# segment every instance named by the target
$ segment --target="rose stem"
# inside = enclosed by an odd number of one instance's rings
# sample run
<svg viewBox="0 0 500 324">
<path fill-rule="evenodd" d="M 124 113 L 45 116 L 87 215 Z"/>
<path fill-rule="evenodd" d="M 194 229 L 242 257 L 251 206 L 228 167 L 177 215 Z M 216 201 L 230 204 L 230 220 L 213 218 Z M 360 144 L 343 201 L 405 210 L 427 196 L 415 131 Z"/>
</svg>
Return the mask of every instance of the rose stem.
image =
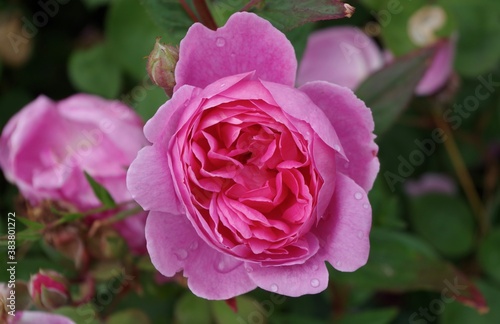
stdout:
<svg viewBox="0 0 500 324">
<path fill-rule="evenodd" d="M 199 21 L 195 14 L 191 9 L 188 4 L 187 4 L 185 0 L 179 0 L 180 3 L 183 8 L 188 15 L 195 23 Z"/>
<path fill-rule="evenodd" d="M 485 210 L 470 174 L 464 163 L 452 132 L 448 124 L 442 119 L 442 115 L 439 113 L 440 109 L 433 109 L 433 116 L 437 126 L 443 130 L 447 137 L 444 143 L 446 149 L 461 185 L 473 210 L 478 222 L 480 233 L 482 236 L 488 231 L 488 221 L 486 218 Z"/>
<path fill-rule="evenodd" d="M 200 21 L 207 27 L 213 30 L 217 30 L 217 25 L 214 20 L 210 11 L 206 3 L 206 0 L 193 0 L 194 5 L 200 17 Z"/>
</svg>

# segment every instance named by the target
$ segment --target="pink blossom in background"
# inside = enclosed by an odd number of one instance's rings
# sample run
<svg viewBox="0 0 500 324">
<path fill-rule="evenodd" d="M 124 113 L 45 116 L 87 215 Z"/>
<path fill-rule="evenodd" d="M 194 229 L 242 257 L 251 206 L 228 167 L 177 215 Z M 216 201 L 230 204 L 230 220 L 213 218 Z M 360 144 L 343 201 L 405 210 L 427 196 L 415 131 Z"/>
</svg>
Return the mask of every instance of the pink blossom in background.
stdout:
<svg viewBox="0 0 500 324">
<path fill-rule="evenodd" d="M 95 208 L 101 205 L 84 176 L 84 170 L 108 190 L 117 203 L 122 203 L 132 199 L 126 187 L 126 170 L 141 147 L 147 143 L 142 132 L 142 121 L 131 109 L 117 101 L 111 101 L 85 94 L 77 94 L 57 103 L 44 96 L 40 96 L 11 118 L 3 130 L 0 140 L 0 165 L 6 178 L 17 186 L 22 194 L 31 204 L 36 205 L 43 200 L 50 200 L 66 202 L 83 211 Z M 116 224 L 116 229 L 126 240 L 131 248 L 138 253 L 145 252 L 145 240 L 144 236 L 145 212 Z M 92 218 L 104 217 L 107 215 L 93 215 Z"/>
<path fill-rule="evenodd" d="M 422 195 L 434 193 L 439 193 L 449 195 L 453 195 L 457 193 L 457 186 L 453 179 L 446 174 L 432 173 L 426 173 L 417 180 L 409 180 L 405 183 L 404 188 L 408 195 L 414 197 L 422 196 Z"/>
<path fill-rule="evenodd" d="M 371 208 L 367 196 L 379 169 L 371 111 L 347 88 L 322 81 L 309 82 L 298 89 L 294 88 L 297 63 L 293 47 L 283 34 L 266 21 L 251 13 L 236 13 L 230 17 L 225 26 L 213 31 L 197 23 L 192 26 L 180 45 L 180 58 L 175 71 L 176 85 L 173 95 L 146 124 L 144 132 L 151 145 L 142 149 L 128 170 L 127 185 L 135 200 L 149 212 L 146 227 L 147 247 L 154 265 L 164 276 L 171 277 L 181 270 L 188 281 L 188 286 L 196 295 L 209 299 L 227 299 L 247 292 L 257 287 L 288 296 L 297 296 L 322 292 L 328 285 L 327 261 L 340 271 L 354 271 L 366 263 L 369 252 L 369 235 L 371 224 Z"/>
<path fill-rule="evenodd" d="M 18 311 L 13 319 L 9 315 L 7 324 L 34 324 L 32 323 L 41 324 L 75 324 L 75 322 L 68 318 L 62 315 L 52 314 L 39 311 Z"/>
<path fill-rule="evenodd" d="M 375 42 L 358 28 L 349 26 L 340 26 L 317 31 L 310 34 L 304 54 L 299 66 L 297 77 L 297 85 L 301 86 L 306 83 L 311 81 L 322 80 L 344 86 L 354 90 L 371 74 L 382 67 L 385 63 L 383 54 Z"/>
<path fill-rule="evenodd" d="M 306 48 L 298 69 L 297 82 L 299 86 L 309 81 L 322 80 L 342 85 L 354 90 L 370 75 L 379 69 L 385 64 L 390 64 L 394 58 L 390 52 L 383 52 L 373 40 L 356 27 L 341 26 L 323 29 L 310 34 Z M 438 41 L 436 53 L 430 66 L 422 78 L 414 93 L 424 96 L 432 94 L 444 86 L 450 77 L 453 70 L 453 64 L 456 45 L 456 37 Z"/>
</svg>

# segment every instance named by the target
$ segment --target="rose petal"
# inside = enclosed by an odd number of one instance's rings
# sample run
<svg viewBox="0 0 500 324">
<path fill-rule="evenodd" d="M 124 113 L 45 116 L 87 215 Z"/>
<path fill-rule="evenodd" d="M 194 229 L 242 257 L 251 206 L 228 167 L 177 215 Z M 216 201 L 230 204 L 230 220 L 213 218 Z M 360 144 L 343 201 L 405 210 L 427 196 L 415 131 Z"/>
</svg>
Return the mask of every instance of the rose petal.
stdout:
<svg viewBox="0 0 500 324">
<path fill-rule="evenodd" d="M 337 156 L 337 167 L 339 171 L 347 175 L 351 178 L 366 191 L 370 191 L 379 169 L 379 162 L 377 157 L 378 147 L 374 142 L 375 134 L 373 136 L 374 124 L 371 112 L 360 99 L 358 99 L 350 89 L 325 82 L 318 81 L 306 84 L 300 88 L 317 106 L 321 108 L 328 118 L 336 131 L 349 162 L 345 161 L 339 156 Z"/>
<path fill-rule="evenodd" d="M 250 277 L 260 288 L 273 292 L 288 296 L 295 297 L 307 294 L 316 294 L 326 289 L 328 285 L 328 272 L 324 261 L 318 256 L 314 256 L 306 261 L 304 264 L 300 264 L 289 266 L 261 266 L 247 262 L 246 267 Z"/>
<path fill-rule="evenodd" d="M 224 26 L 215 31 L 210 30 L 198 23 L 194 24 L 188 31 L 185 37 L 180 44 L 180 57 L 175 70 L 176 85 L 174 91 L 178 90 L 182 85 L 187 84 L 201 88 L 223 77 L 252 71 L 256 71 L 257 78 L 293 86 L 295 79 L 296 68 L 297 64 L 293 47 L 284 34 L 275 29 L 269 22 L 251 13 L 242 12 L 233 14 Z"/>
<path fill-rule="evenodd" d="M 186 106 L 190 103 L 191 99 L 199 93 L 199 89 L 196 89 L 190 86 L 185 86 L 174 93 L 171 99 L 161 106 L 152 118 L 148 121 L 144 127 L 144 133 L 147 139 L 152 143 L 159 142 L 164 136 L 169 140 L 172 135 L 176 132 L 179 120 Z"/>
<path fill-rule="evenodd" d="M 129 167 L 127 174 L 127 186 L 134 200 L 146 210 L 161 211 L 171 213 L 181 213 L 181 209 L 180 204 L 174 189 L 172 176 L 168 164 L 168 159 L 163 149 L 158 145 L 154 145 L 143 148 Z"/>
<path fill-rule="evenodd" d="M 335 191 L 330 205 L 323 219 L 316 229 L 318 236 L 322 242 L 323 248 L 321 252 L 334 268 L 341 271 L 353 271 L 366 264 L 370 250 L 369 234 L 371 226 L 371 207 L 366 192 L 351 179 L 344 174 L 338 173 Z"/>
<path fill-rule="evenodd" d="M 172 276 L 177 272 L 184 269 L 184 276 L 188 278 L 188 285 L 192 292 L 200 297 L 208 299 L 227 299 L 253 290 L 256 286 L 250 279 L 243 266 L 243 262 L 221 253 L 208 246 L 196 233 L 193 227 L 184 215 L 178 215 L 156 212 L 151 212 L 148 217 L 146 227 L 147 247 L 154 265 L 164 276 Z"/>
<path fill-rule="evenodd" d="M 417 95 L 426 96 L 435 92 L 444 85 L 449 78 L 453 70 L 453 65 L 455 53 L 456 37 L 452 37 L 451 39 L 442 40 L 438 43 L 436 55 L 435 53 L 431 66 L 427 70 L 417 87 L 415 91 Z"/>
<path fill-rule="evenodd" d="M 384 62 L 381 51 L 373 40 L 357 28 L 344 26 L 325 29 L 312 33 L 309 37 L 303 57 L 300 63 L 297 78 L 297 84 L 300 86 L 308 82 L 315 81 L 325 81 L 355 89 L 368 75 L 382 66 Z"/>
<path fill-rule="evenodd" d="M 76 324 L 72 320 L 64 316 L 55 314 L 47 313 L 39 311 L 18 311 L 15 317 L 7 323 L 11 324 L 29 324 L 33 323 L 42 324 Z"/>
</svg>

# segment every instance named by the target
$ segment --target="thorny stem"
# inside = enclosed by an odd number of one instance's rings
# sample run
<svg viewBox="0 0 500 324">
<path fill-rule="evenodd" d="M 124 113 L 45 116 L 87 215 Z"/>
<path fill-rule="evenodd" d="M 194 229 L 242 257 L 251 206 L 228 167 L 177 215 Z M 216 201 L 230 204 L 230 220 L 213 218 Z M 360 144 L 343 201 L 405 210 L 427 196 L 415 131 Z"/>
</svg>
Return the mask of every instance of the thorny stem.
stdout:
<svg viewBox="0 0 500 324">
<path fill-rule="evenodd" d="M 446 149 L 462 187 L 473 210 L 478 222 L 480 234 L 483 235 L 488 231 L 488 221 L 486 217 L 486 212 L 479 195 L 476 189 L 471 176 L 463 160 L 457 145 L 452 131 L 447 123 L 443 120 L 439 109 L 433 109 L 433 116 L 437 126 L 443 130 L 447 137 L 444 143 Z"/>
<path fill-rule="evenodd" d="M 188 15 L 195 23 L 199 21 L 197 17 L 186 2 L 185 0 L 179 0 L 180 3 L 183 8 Z"/>
<path fill-rule="evenodd" d="M 217 25 L 207 5 L 206 0 L 193 0 L 194 5 L 200 17 L 200 19 L 201 23 L 205 25 L 207 27 L 213 30 L 217 30 Z"/>
</svg>

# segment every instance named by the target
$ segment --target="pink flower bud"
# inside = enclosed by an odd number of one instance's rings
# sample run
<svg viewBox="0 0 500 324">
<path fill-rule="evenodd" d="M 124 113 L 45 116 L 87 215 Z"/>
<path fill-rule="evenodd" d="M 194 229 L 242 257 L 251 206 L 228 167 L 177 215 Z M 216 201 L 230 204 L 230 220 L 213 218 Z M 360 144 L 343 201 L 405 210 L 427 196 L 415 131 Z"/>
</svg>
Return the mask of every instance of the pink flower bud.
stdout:
<svg viewBox="0 0 500 324">
<path fill-rule="evenodd" d="M 70 298 L 68 288 L 68 284 L 65 278 L 57 272 L 50 270 L 40 270 L 38 274 L 31 276 L 29 284 L 29 292 L 36 306 L 46 310 L 52 310 L 68 304 Z"/>
<path fill-rule="evenodd" d="M 157 38 L 153 49 L 148 58 L 147 68 L 149 76 L 153 83 L 164 89 L 167 95 L 172 96 L 173 90 L 176 83 L 174 73 L 175 67 L 179 59 L 179 49 L 173 46 L 160 43 L 160 38 Z"/>
</svg>

